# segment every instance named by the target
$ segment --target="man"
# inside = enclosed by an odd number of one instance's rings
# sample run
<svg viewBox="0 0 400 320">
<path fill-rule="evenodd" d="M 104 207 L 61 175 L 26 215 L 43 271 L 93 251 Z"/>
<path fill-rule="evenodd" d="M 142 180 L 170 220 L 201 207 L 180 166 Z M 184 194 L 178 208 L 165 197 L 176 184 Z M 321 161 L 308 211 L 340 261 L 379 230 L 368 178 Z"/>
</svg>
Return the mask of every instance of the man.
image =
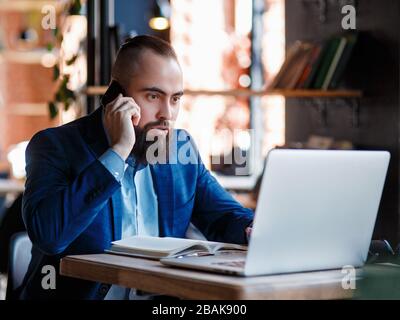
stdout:
<svg viewBox="0 0 400 320">
<path fill-rule="evenodd" d="M 112 100 L 89 115 L 61 127 L 44 130 L 33 137 L 26 151 L 26 189 L 23 199 L 23 216 L 29 236 L 33 243 L 32 258 L 27 274 L 20 289 L 22 299 L 57 299 L 62 298 L 85 299 L 104 299 L 110 286 L 97 283 L 59 276 L 59 260 L 66 255 L 100 253 L 110 246 L 111 241 L 138 234 L 156 236 L 184 237 L 191 221 L 209 240 L 240 243 L 246 243 L 246 231 L 253 220 L 253 213 L 236 202 L 217 182 L 206 169 L 198 156 L 196 161 L 170 163 L 147 163 L 150 148 L 146 141 L 176 136 L 180 139 L 163 139 L 176 144 L 176 152 L 189 144 L 192 150 L 196 150 L 189 135 L 182 130 L 173 130 L 172 125 L 178 115 L 180 99 L 183 93 L 182 74 L 175 52 L 169 44 L 157 38 L 148 36 L 138 36 L 125 43 L 119 51 L 112 72 L 112 80 L 120 85 L 124 95 L 120 94 Z M 56 289 L 43 289 L 42 284 L 42 268 L 47 265 L 54 266 L 57 272 Z"/>
</svg>

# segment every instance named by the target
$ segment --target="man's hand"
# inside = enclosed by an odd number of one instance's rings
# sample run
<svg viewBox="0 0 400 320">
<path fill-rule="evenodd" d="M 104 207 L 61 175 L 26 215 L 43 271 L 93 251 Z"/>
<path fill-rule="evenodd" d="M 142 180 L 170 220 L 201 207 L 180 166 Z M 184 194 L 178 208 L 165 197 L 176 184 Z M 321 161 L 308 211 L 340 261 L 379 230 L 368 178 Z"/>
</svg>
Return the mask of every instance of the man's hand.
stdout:
<svg viewBox="0 0 400 320">
<path fill-rule="evenodd" d="M 138 124 L 140 120 L 140 108 L 136 103 L 132 97 L 123 97 L 121 93 L 117 98 L 105 106 L 104 125 L 110 139 L 111 148 L 125 160 L 129 156 L 136 141 L 135 131 L 133 126 Z"/>
</svg>

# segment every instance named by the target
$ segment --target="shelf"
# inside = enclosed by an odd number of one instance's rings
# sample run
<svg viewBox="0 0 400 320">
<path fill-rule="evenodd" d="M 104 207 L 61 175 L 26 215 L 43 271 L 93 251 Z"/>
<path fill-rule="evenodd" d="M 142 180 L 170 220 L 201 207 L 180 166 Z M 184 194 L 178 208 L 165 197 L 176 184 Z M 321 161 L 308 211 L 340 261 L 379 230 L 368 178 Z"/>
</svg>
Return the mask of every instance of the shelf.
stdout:
<svg viewBox="0 0 400 320">
<path fill-rule="evenodd" d="M 219 91 L 207 90 L 185 90 L 185 95 L 210 95 L 233 96 L 239 97 L 260 96 L 281 96 L 289 98 L 359 98 L 363 96 L 362 90 L 281 90 L 261 91 L 257 91 L 245 89 L 235 89 L 233 90 L 223 90 Z M 108 86 L 88 86 L 86 92 L 86 94 L 90 96 L 95 96 L 104 94 Z"/>
<path fill-rule="evenodd" d="M 48 105 L 47 103 L 16 103 L 11 105 L 11 107 L 8 112 L 9 114 L 23 116 L 49 116 Z"/>
<path fill-rule="evenodd" d="M 15 63 L 26 64 L 42 64 L 42 59 L 44 55 L 49 53 L 50 52 L 46 49 L 30 50 L 25 51 L 11 50 L 6 49 L 8 50 L 1 50 L 0 53 L 0 62 L 2 61 Z M 56 55 L 56 59 L 58 59 L 57 57 Z"/>
<path fill-rule="evenodd" d="M 223 90 L 219 91 L 203 90 L 184 90 L 185 95 L 193 96 L 204 95 L 215 95 L 240 97 L 261 96 L 279 96 L 287 98 L 302 98 L 317 99 L 316 102 L 321 115 L 322 123 L 327 124 L 327 101 L 320 99 L 333 98 L 340 98 L 345 99 L 347 103 L 352 109 L 352 123 L 353 127 L 358 127 L 359 123 L 360 103 L 359 98 L 363 97 L 363 92 L 360 90 L 281 90 L 257 91 L 246 89 L 236 89 L 232 90 Z M 90 96 L 96 96 L 104 94 L 108 86 L 88 86 L 85 93 Z"/>
<path fill-rule="evenodd" d="M 37 11 L 41 11 L 43 7 L 47 5 L 51 5 L 55 7 L 58 13 L 68 1 L 66 0 L 59 1 L 55 0 L 40 0 L 36 1 L 22 0 L 0 0 L 0 12 L 5 12 L 11 11 L 22 12 Z"/>
<path fill-rule="evenodd" d="M 5 195 L 8 193 L 20 193 L 24 191 L 25 187 L 23 182 L 18 180 L 8 179 L 0 179 L 0 195 L 4 196 Z"/>
<path fill-rule="evenodd" d="M 244 97 L 253 96 L 281 96 L 289 98 L 331 98 L 344 97 L 348 98 L 352 97 L 356 98 L 358 97 L 362 97 L 362 91 L 358 90 L 277 90 L 257 91 L 245 89 L 236 89 L 234 90 L 219 91 L 197 90 L 185 90 L 185 94 L 192 95 L 211 95 L 234 96 L 240 96 Z"/>
</svg>

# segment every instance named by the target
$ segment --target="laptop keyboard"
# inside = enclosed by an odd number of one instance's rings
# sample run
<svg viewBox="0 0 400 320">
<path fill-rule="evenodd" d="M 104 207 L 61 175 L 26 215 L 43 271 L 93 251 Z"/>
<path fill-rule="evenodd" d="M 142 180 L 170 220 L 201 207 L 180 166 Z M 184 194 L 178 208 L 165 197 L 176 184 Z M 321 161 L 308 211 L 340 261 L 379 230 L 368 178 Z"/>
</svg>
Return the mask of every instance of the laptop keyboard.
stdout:
<svg viewBox="0 0 400 320">
<path fill-rule="evenodd" d="M 212 263 L 213 264 L 227 266 L 240 268 L 244 268 L 245 264 L 245 260 L 238 260 L 234 261 L 230 261 L 216 262 Z"/>
</svg>

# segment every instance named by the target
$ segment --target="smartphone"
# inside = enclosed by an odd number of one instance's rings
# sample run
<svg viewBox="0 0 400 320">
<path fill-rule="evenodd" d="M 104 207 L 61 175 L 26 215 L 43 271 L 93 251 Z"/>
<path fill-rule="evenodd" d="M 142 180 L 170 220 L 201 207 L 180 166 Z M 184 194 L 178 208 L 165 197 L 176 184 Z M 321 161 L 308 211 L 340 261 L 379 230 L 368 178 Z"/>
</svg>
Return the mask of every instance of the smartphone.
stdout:
<svg viewBox="0 0 400 320">
<path fill-rule="evenodd" d="M 112 80 L 112 81 L 104 95 L 103 95 L 101 99 L 101 103 L 104 107 L 109 103 L 116 99 L 117 97 L 120 93 L 124 96 L 125 96 L 125 94 L 124 90 L 120 84 L 115 80 Z"/>
</svg>

